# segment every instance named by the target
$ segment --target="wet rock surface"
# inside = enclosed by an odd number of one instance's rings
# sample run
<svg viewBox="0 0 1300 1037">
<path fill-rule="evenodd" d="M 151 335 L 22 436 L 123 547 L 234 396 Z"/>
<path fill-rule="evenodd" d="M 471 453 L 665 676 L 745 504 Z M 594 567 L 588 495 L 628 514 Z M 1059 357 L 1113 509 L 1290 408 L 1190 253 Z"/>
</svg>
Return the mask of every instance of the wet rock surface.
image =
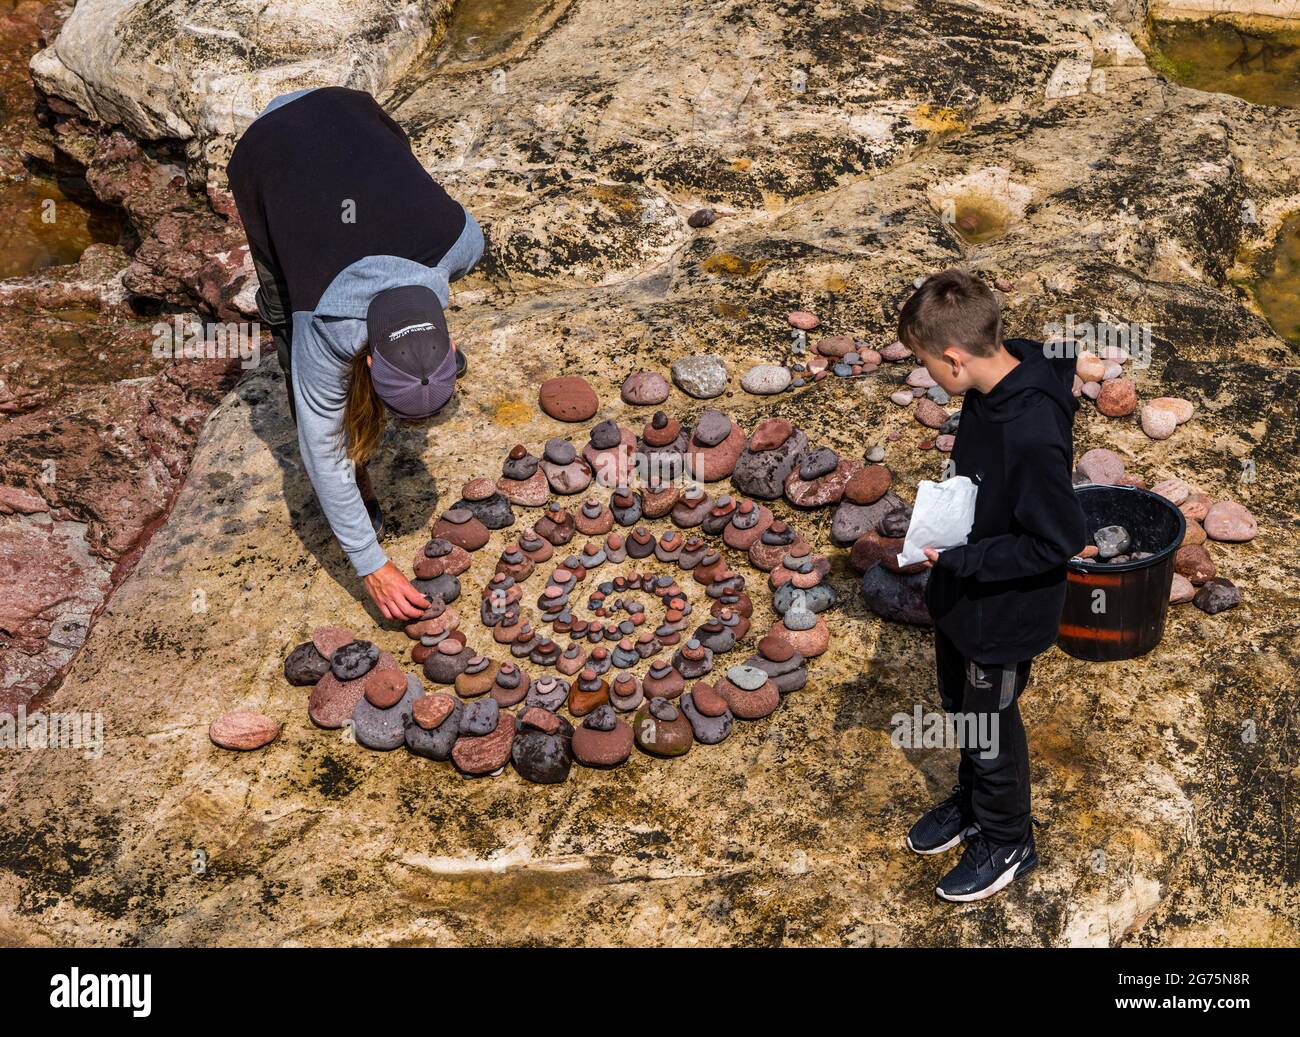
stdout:
<svg viewBox="0 0 1300 1037">
<path fill-rule="evenodd" d="M 616 414 L 624 377 L 695 352 L 718 350 L 736 373 L 771 359 L 795 309 L 816 313 L 822 332 L 889 348 L 896 312 L 916 276 L 966 259 L 982 275 L 1008 277 L 1008 331 L 1036 335 L 1062 312 L 1113 312 L 1158 327 L 1152 366 L 1132 374 L 1140 403 L 1163 396 L 1213 403 L 1163 441 L 1147 438 L 1136 415 L 1115 419 L 1086 406 L 1076 420 L 1076 449 L 1112 448 L 1152 481 L 1178 477 L 1250 507 L 1260 530 L 1254 542 L 1213 544 L 1220 569 L 1247 589 L 1241 604 L 1214 617 L 1194 608 L 1172 609 L 1163 645 L 1099 689 L 1093 671 L 1053 650 L 1039 660 L 1024 706 L 1035 762 L 1035 795 L 1052 820 L 1035 877 L 982 912 L 952 913 L 931 902 L 936 869 L 897 856 L 906 822 L 947 793 L 952 758 L 891 747 L 889 717 L 934 700 L 928 634 L 875 618 L 828 534 L 829 509 L 810 519 L 767 499 L 833 561 L 837 606 L 813 618 L 834 633 L 807 684 L 770 717 L 666 763 L 635 755 L 621 770 L 554 787 L 525 785 L 512 770 L 487 783 L 439 776 L 439 818 L 428 816 L 425 762 L 366 752 L 304 726 L 301 691 L 282 681 L 283 658 L 328 616 L 395 652 L 406 643 L 400 629 L 376 629 L 322 520 L 312 517 L 273 358 L 251 374 L 204 430 L 186 486 L 100 621 L 54 704 L 103 712 L 112 737 L 98 762 L 51 754 L 0 770 L 0 845 L 24 848 L 21 868 L 0 867 L 4 925 L 31 942 L 500 942 L 505 934 L 538 942 L 674 942 L 684 920 L 699 943 L 758 944 L 1297 942 L 1289 828 L 1276 809 L 1294 764 L 1270 741 L 1250 749 L 1214 735 L 1251 714 L 1263 726 L 1288 724 L 1287 676 L 1296 666 L 1282 590 L 1298 560 L 1286 539 L 1296 380 L 1287 349 L 1225 283 L 1238 246 L 1269 235 L 1270 202 L 1298 191 L 1286 160 L 1295 116 L 1156 83 L 1144 69 L 1107 69 L 1107 92 L 1044 95 L 1063 48 L 1094 50 L 1077 20 L 1051 11 L 961 7 L 911 12 L 878 31 L 874 14 L 845 9 L 797 16 L 760 5 L 742 22 L 725 22 L 724 4 L 669 10 L 577 0 L 524 33 L 505 96 L 491 91 L 492 64 L 398 77 L 390 106 L 433 173 L 492 230 L 482 270 L 455 287 L 454 335 L 492 376 L 462 387 L 458 407 L 432 433 L 395 429 L 376 462 L 400 565 L 426 541 L 428 521 L 520 439 L 537 449 L 558 427 L 531 407 L 556 358 L 589 380 L 620 425 L 641 426 Z M 859 380 L 831 378 L 767 399 L 727 396 L 727 410 L 748 429 L 774 411 L 847 458 L 885 441 L 899 488 L 939 475 L 939 454 L 911 449 L 929 432 L 887 398 L 907 364 Z M 926 191 L 975 164 L 1003 164 L 1041 195 L 1008 237 L 969 253 L 939 222 Z M 829 78 L 792 116 L 765 80 L 747 84 L 745 51 L 767 33 L 808 49 Z M 221 754 L 227 768 L 213 774 L 206 726 L 257 691 L 259 711 L 296 720 L 258 754 Z M 733 127 L 684 139 L 692 61 L 712 70 L 719 112 L 735 112 Z M 203 884 L 177 884 L 160 844 L 218 847 L 224 864 Z M 578 53 L 615 86 L 576 97 L 565 88 Z M 689 236 L 685 218 L 703 203 L 746 211 Z M 337 851 L 342 844 L 385 864 L 383 894 Z M 462 763 L 507 766 L 514 719 L 493 743 Z M 646 21 L 675 28 L 683 60 L 664 63 Z M 462 896 L 466 873 L 496 884 L 490 913 Z M 466 586 L 485 586 L 503 541 L 474 555 Z M 621 898 L 618 927 L 580 926 L 612 894 Z M 484 128 L 468 161 L 455 127 L 473 117 Z M 535 177 L 535 155 L 573 175 L 563 186 Z M 563 112 L 520 107 L 519 97 L 565 97 Z M 435 908 L 418 926 L 393 888 Z M 82 846 L 88 863 L 72 872 L 55 846 Z M 1239 214 L 1247 196 L 1265 219 L 1244 227 Z M 1242 493 L 1240 458 L 1253 459 L 1258 477 Z M 202 622 L 190 622 L 196 589 L 211 603 Z M 1099 874 L 1085 863 L 1102 844 L 1111 867 Z M 877 88 L 865 97 L 855 84 L 865 62 Z M 848 225 L 873 239 L 865 248 L 844 237 Z M 758 632 L 774 618 L 756 601 Z M 1239 818 L 1260 818 L 1243 841 Z M 1118 206 L 1138 199 L 1140 221 Z"/>
</svg>

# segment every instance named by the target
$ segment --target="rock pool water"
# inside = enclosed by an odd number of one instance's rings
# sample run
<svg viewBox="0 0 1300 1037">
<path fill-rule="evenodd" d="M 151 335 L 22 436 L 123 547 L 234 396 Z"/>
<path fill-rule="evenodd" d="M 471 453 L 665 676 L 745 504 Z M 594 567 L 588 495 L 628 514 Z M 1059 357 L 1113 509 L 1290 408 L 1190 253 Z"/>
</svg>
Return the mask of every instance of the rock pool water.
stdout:
<svg viewBox="0 0 1300 1037">
<path fill-rule="evenodd" d="M 1227 21 L 1204 19 L 1194 21 L 1154 22 L 1151 31 L 1153 47 L 1151 61 L 1154 68 L 1176 82 L 1195 89 L 1235 95 L 1256 104 L 1300 106 L 1300 31 L 1295 30 L 1270 33 L 1239 27 Z"/>
<path fill-rule="evenodd" d="M 1300 346 L 1300 213 L 1289 219 L 1280 230 L 1276 244 L 1256 266 L 1256 278 L 1250 287 L 1260 307 L 1276 332 L 1282 337 Z"/>
<path fill-rule="evenodd" d="M 0 279 L 16 276 L 44 267 L 75 262 L 91 242 L 117 243 L 122 234 L 122 221 L 115 211 L 94 203 L 84 183 L 74 178 L 58 179 L 28 170 L 20 155 L 20 145 L 36 126 L 34 93 L 26 64 L 39 47 L 37 17 L 43 4 L 0 0 Z"/>
</svg>

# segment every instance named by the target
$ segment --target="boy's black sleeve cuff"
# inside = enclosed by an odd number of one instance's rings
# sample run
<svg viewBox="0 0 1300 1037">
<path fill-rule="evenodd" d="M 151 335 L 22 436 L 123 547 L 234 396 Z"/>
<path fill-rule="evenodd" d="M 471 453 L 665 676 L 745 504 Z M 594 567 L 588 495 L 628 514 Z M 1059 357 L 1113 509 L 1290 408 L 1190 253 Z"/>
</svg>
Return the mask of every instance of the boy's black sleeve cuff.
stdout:
<svg viewBox="0 0 1300 1037">
<path fill-rule="evenodd" d="M 966 553 L 966 546 L 948 548 L 939 552 L 938 560 L 934 564 L 934 568 L 939 569 L 956 574 L 960 574 Z"/>
</svg>

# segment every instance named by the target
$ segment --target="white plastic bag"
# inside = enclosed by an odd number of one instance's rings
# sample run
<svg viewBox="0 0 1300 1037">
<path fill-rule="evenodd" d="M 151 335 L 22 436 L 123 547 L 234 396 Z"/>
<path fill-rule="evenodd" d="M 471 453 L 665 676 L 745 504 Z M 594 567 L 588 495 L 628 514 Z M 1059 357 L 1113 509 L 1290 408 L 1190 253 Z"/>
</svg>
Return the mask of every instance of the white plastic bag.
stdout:
<svg viewBox="0 0 1300 1037">
<path fill-rule="evenodd" d="M 965 545 L 973 524 L 975 505 L 978 487 L 967 477 L 955 476 L 942 482 L 920 481 L 902 551 L 897 557 L 898 566 L 903 567 L 925 560 L 924 548 L 928 546 L 940 551 L 949 548 Z"/>
</svg>

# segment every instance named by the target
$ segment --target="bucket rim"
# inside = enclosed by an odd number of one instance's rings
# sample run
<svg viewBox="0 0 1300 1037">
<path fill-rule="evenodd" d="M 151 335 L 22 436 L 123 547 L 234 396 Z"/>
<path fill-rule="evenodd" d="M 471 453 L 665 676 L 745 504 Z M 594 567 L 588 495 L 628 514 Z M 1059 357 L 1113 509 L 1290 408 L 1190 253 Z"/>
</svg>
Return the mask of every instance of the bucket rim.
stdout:
<svg viewBox="0 0 1300 1037">
<path fill-rule="evenodd" d="M 1109 491 L 1134 494 L 1151 498 L 1171 511 L 1177 518 L 1177 532 L 1171 544 L 1147 558 L 1123 563 L 1097 562 L 1074 558 L 1067 562 L 1068 569 L 1081 573 L 1121 573 L 1135 571 L 1153 566 L 1165 560 L 1181 546 L 1186 532 L 1186 515 L 1167 498 L 1141 487 L 1112 485 L 1095 483 L 1086 483 L 1075 486 L 1076 495 L 1094 491 Z"/>
</svg>

